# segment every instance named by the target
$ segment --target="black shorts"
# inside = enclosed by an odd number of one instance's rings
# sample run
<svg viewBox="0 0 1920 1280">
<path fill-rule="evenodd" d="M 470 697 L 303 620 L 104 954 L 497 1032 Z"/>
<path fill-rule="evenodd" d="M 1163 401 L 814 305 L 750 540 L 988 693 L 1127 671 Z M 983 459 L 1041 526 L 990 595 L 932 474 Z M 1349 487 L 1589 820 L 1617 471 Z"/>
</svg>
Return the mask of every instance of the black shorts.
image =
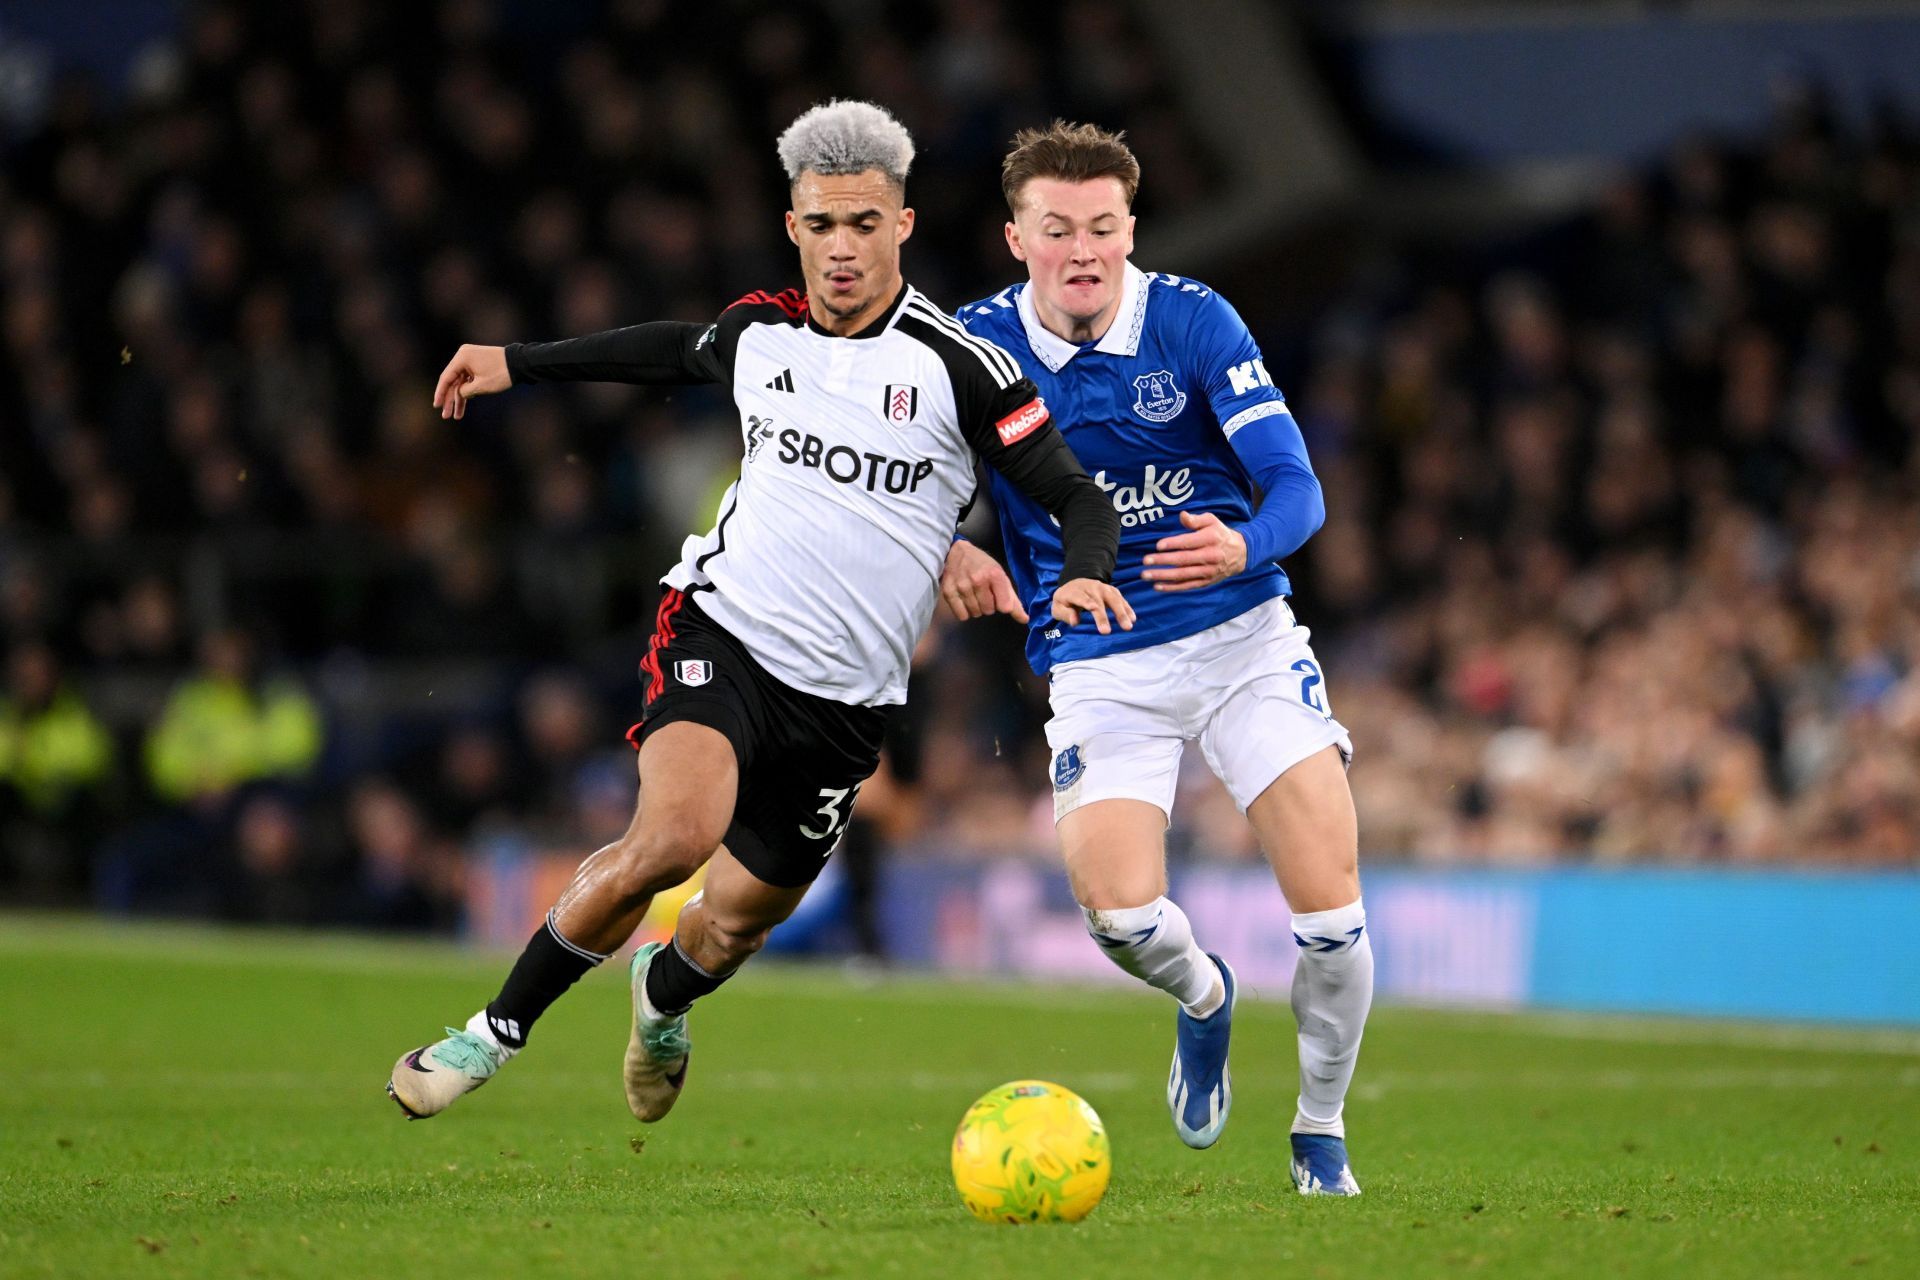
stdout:
<svg viewBox="0 0 1920 1280">
<path fill-rule="evenodd" d="M 841 703 L 794 689 L 766 671 L 734 636 L 703 613 L 689 594 L 666 587 L 641 673 L 646 684 L 644 718 L 627 733 L 637 750 L 647 735 L 667 724 L 685 721 L 709 726 L 728 737 L 738 760 L 739 788 L 724 844 L 757 879 L 783 888 L 808 885 L 817 877 L 847 826 L 859 788 L 876 769 L 888 718 L 886 709 Z"/>
</svg>

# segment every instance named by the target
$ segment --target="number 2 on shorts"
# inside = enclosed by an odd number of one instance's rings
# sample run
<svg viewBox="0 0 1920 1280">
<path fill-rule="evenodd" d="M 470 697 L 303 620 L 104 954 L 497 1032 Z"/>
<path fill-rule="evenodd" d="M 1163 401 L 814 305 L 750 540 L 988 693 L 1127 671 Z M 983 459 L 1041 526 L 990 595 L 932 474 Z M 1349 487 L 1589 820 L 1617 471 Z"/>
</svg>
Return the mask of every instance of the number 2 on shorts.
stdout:
<svg viewBox="0 0 1920 1280">
<path fill-rule="evenodd" d="M 1323 677 L 1316 663 L 1308 658 L 1293 662 L 1291 669 L 1302 674 L 1300 696 L 1303 703 L 1324 716 L 1331 716 L 1330 711 L 1326 704 L 1320 687 L 1323 681 Z"/>
</svg>

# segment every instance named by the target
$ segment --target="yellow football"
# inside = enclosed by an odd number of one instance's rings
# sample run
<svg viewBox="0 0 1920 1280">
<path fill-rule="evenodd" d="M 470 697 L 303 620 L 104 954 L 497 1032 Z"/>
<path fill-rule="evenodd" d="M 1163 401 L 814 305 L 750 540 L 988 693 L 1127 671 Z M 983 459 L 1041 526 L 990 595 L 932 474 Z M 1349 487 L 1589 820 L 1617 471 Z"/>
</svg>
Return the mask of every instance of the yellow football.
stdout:
<svg viewBox="0 0 1920 1280">
<path fill-rule="evenodd" d="M 968 1209 L 980 1220 L 997 1223 L 1074 1222 L 1084 1218 L 1099 1203 L 1109 1183 L 1111 1163 L 1109 1140 L 1099 1116 L 1083 1098 L 1058 1084 L 1025 1079 L 1002 1085 L 975 1101 L 960 1121 L 952 1149 L 952 1170 L 957 1189 Z"/>
</svg>

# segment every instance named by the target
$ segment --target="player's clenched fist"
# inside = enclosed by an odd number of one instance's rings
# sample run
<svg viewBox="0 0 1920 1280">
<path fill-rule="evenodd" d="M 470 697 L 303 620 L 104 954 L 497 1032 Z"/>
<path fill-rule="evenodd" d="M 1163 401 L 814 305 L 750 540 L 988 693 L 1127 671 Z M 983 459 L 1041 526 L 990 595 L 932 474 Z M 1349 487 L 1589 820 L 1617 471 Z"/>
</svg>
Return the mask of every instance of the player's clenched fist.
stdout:
<svg viewBox="0 0 1920 1280">
<path fill-rule="evenodd" d="M 464 417 L 467 399 L 475 396 L 499 393 L 511 387 L 504 347 L 466 344 L 461 346 L 439 377 L 433 400 L 443 419 Z"/>
<path fill-rule="evenodd" d="M 988 554 L 964 538 L 955 541 L 949 550 L 939 585 L 941 597 L 955 618 L 962 621 L 1003 612 L 1025 625 L 1030 620 L 1005 569 Z"/>
<path fill-rule="evenodd" d="M 1122 630 L 1131 630 L 1135 619 L 1135 612 L 1116 587 L 1090 578 L 1079 578 L 1061 584 L 1054 594 L 1051 609 L 1053 617 L 1069 626 L 1077 625 L 1082 611 L 1090 612 L 1098 632 L 1103 635 L 1111 634 L 1112 627 L 1108 617 L 1109 609 Z"/>
</svg>

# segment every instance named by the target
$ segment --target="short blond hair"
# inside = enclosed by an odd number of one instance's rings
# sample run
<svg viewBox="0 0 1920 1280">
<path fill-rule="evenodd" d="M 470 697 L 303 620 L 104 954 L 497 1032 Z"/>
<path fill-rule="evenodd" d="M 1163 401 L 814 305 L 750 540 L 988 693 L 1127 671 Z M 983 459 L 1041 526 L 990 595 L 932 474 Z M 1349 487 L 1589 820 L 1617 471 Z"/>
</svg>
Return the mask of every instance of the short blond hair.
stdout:
<svg viewBox="0 0 1920 1280">
<path fill-rule="evenodd" d="M 1010 210 L 1017 215 L 1022 192 L 1028 183 L 1040 177 L 1078 183 L 1109 177 L 1119 180 L 1127 206 L 1131 207 L 1139 188 L 1140 168 L 1137 160 L 1124 141 L 1124 132 L 1110 132 L 1090 124 L 1074 124 L 1057 118 L 1048 127 L 1023 129 L 1016 134 L 1002 165 L 1002 188 Z"/>
</svg>

